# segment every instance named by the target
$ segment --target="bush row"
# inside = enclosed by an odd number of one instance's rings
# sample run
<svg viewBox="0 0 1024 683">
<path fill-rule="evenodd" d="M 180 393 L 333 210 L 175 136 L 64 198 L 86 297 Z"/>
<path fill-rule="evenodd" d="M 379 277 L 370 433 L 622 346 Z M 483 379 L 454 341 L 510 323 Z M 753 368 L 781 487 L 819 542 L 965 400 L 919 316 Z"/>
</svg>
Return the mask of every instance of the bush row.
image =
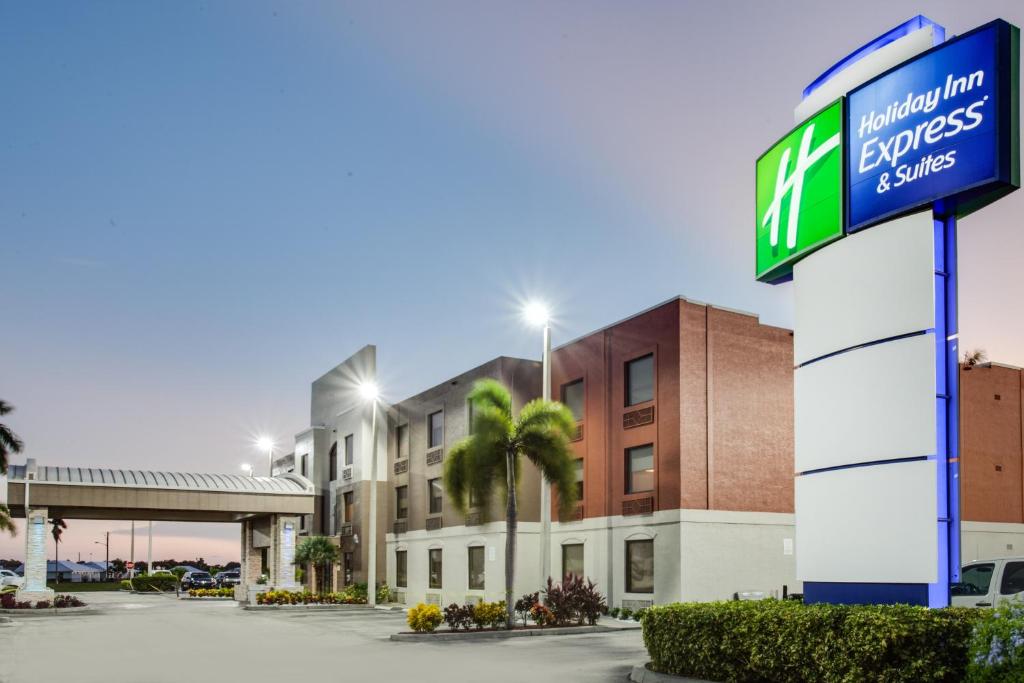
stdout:
<svg viewBox="0 0 1024 683">
<path fill-rule="evenodd" d="M 473 625 L 479 630 L 486 628 L 504 628 L 506 624 L 506 602 L 481 602 L 474 604 L 459 605 L 454 603 L 443 609 L 443 617 L 450 630 L 469 630 Z"/>
<path fill-rule="evenodd" d="M 838 682 L 857 681 L 917 682 L 922 681 L 962 681 L 966 673 L 968 648 L 974 624 L 983 616 L 976 610 L 964 608 L 931 609 L 901 605 L 806 605 L 790 601 L 768 600 L 677 604 L 648 608 L 642 620 L 643 637 L 655 671 L 716 681 Z"/>
<path fill-rule="evenodd" d="M 314 593 L 307 591 L 274 590 L 256 594 L 256 600 L 258 605 L 287 605 L 310 604 L 366 604 L 366 597 L 353 594 L 344 591 L 328 593 Z"/>
<path fill-rule="evenodd" d="M 429 605 L 421 603 L 409 609 L 407 615 L 407 623 L 415 632 L 433 632 L 444 621 L 444 617 L 440 608 L 436 605 Z"/>
<path fill-rule="evenodd" d="M 234 589 L 230 587 L 223 587 L 221 588 L 200 588 L 190 589 L 188 593 L 190 597 L 216 597 L 220 598 L 225 597 L 234 597 Z"/>
<path fill-rule="evenodd" d="M 43 600 L 37 601 L 33 607 L 37 609 L 77 607 L 81 607 L 87 605 L 82 601 L 73 595 L 63 594 L 59 594 L 55 596 L 53 601 Z M 29 601 L 17 601 L 13 593 L 7 593 L 0 594 L 0 608 L 5 609 L 30 609 L 34 605 Z"/>
<path fill-rule="evenodd" d="M 163 592 L 172 591 L 176 590 L 178 583 L 177 577 L 170 575 L 141 575 L 128 580 L 121 582 L 121 587 L 125 588 L 127 583 L 128 589 L 140 592 L 158 591 Z"/>
</svg>

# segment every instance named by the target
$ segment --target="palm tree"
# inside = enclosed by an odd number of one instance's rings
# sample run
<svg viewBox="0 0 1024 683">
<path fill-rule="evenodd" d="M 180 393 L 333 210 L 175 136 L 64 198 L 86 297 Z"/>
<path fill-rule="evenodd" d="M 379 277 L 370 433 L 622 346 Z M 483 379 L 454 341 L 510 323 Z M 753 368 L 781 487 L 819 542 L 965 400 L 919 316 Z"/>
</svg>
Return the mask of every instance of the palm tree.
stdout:
<svg viewBox="0 0 1024 683">
<path fill-rule="evenodd" d="M 52 525 L 51 534 L 55 542 L 55 582 L 60 583 L 59 564 L 59 545 L 63 531 L 67 526 L 66 522 L 61 517 L 56 517 L 50 520 L 50 524 Z"/>
<path fill-rule="evenodd" d="M 969 370 L 973 367 L 982 363 L 987 359 L 987 355 L 984 349 L 966 350 L 962 362 L 962 366 L 964 370 Z"/>
<path fill-rule="evenodd" d="M 23 443 L 9 427 L 0 423 L 0 474 L 6 474 L 8 466 L 8 456 L 12 453 L 20 453 L 23 447 Z M 15 408 L 5 401 L 0 400 L 0 417 L 9 413 Z"/>
<path fill-rule="evenodd" d="M 327 573 L 327 565 L 336 561 L 338 557 L 339 549 L 336 545 L 332 544 L 328 538 L 321 536 L 311 536 L 302 540 L 296 549 L 294 560 L 294 564 L 308 564 L 321 569 L 316 578 L 318 592 L 323 592 Z"/>
<path fill-rule="evenodd" d="M 5 504 L 0 504 L 0 531 L 5 531 L 9 532 L 11 536 L 16 536 L 16 531 L 15 526 L 11 520 L 9 508 Z"/>
<path fill-rule="evenodd" d="M 576 501 L 575 470 L 568 442 L 575 432 L 575 420 L 567 407 L 555 401 L 532 400 L 525 405 L 517 418 L 513 416 L 510 392 L 498 381 L 491 379 L 477 381 L 469 396 L 473 414 L 472 434 L 455 445 L 447 456 L 444 475 L 445 491 L 461 514 L 466 514 L 470 496 L 485 512 L 489 507 L 491 495 L 500 486 L 506 502 L 505 596 L 508 628 L 512 627 L 515 614 L 513 597 L 518 513 L 516 483 L 521 467 L 521 458 L 525 457 L 536 466 L 545 480 L 554 486 L 558 496 L 560 514 L 565 517 L 573 508 Z"/>
</svg>

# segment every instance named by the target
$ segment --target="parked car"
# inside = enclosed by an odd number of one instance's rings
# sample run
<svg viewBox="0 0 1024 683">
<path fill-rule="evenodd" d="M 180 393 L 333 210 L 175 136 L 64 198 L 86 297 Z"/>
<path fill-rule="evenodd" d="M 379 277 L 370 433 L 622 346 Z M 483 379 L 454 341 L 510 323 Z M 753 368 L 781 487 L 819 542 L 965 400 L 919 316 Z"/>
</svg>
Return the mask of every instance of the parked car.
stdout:
<svg viewBox="0 0 1024 683">
<path fill-rule="evenodd" d="M 1015 557 L 971 562 L 962 568 L 960 582 L 951 585 L 951 601 L 954 606 L 991 607 L 1007 602 L 1024 602 L 1024 557 Z"/>
<path fill-rule="evenodd" d="M 24 582 L 24 578 L 18 575 L 13 571 L 5 569 L 0 569 L 0 587 L 7 586 L 14 586 L 18 587 L 22 586 Z"/>
<path fill-rule="evenodd" d="M 217 586 L 222 588 L 227 587 L 232 587 L 238 585 L 240 582 L 240 573 L 237 571 L 224 571 L 218 573 L 215 577 L 215 579 Z"/>
<path fill-rule="evenodd" d="M 196 572 L 188 572 L 184 574 L 181 580 L 181 588 L 185 590 L 196 588 L 213 588 L 217 585 L 215 579 L 207 572 L 201 570 Z"/>
</svg>

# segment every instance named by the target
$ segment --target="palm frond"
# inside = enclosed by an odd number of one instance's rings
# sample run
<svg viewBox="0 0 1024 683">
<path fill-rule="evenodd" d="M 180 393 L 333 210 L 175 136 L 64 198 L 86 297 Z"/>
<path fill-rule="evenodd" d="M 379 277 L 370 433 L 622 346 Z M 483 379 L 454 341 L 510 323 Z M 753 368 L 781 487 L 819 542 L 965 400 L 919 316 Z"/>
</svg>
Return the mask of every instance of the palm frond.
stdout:
<svg viewBox="0 0 1024 683">
<path fill-rule="evenodd" d="M 521 433 L 518 443 L 520 450 L 538 469 L 543 479 L 552 485 L 557 493 L 560 516 L 564 519 L 571 513 L 577 501 L 574 458 L 570 448 L 568 440 L 560 430 L 549 428 L 545 429 L 535 426 Z"/>
<path fill-rule="evenodd" d="M 12 537 L 16 535 L 16 529 L 11 518 L 9 509 L 6 505 L 0 504 L 0 532 L 5 531 L 9 533 Z"/>
<path fill-rule="evenodd" d="M 564 405 L 555 401 L 544 401 L 540 399 L 536 399 L 526 404 L 520 414 L 516 426 L 518 435 L 531 430 L 553 430 L 558 432 L 568 440 L 573 437 L 576 427 L 575 419 L 569 409 Z"/>
<path fill-rule="evenodd" d="M 1 399 L 0 400 L 0 416 L 5 415 L 11 412 L 14 408 L 12 405 Z"/>
<path fill-rule="evenodd" d="M 448 452 L 445 457 L 443 478 L 444 482 L 444 490 L 448 498 L 459 513 L 465 515 L 468 509 L 469 490 L 467 461 L 469 457 L 469 447 L 471 436 L 456 443 Z"/>
<path fill-rule="evenodd" d="M 498 409 L 511 420 L 512 414 L 512 403 L 510 394 L 503 384 L 496 380 L 487 378 L 476 382 L 468 397 L 473 405 L 474 411 L 490 406 Z"/>
</svg>

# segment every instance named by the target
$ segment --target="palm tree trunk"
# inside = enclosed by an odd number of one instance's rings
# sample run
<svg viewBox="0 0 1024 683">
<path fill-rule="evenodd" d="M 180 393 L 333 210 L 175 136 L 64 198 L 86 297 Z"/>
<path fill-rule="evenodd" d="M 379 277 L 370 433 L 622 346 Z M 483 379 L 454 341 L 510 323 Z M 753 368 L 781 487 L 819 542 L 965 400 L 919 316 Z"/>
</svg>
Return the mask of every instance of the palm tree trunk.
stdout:
<svg viewBox="0 0 1024 683">
<path fill-rule="evenodd" d="M 506 616 L 507 628 L 513 628 L 514 620 L 514 602 L 513 598 L 515 565 L 517 522 L 517 509 L 515 471 L 515 453 L 509 449 L 506 456 L 507 480 L 506 542 L 505 557 L 505 584 Z"/>
</svg>

